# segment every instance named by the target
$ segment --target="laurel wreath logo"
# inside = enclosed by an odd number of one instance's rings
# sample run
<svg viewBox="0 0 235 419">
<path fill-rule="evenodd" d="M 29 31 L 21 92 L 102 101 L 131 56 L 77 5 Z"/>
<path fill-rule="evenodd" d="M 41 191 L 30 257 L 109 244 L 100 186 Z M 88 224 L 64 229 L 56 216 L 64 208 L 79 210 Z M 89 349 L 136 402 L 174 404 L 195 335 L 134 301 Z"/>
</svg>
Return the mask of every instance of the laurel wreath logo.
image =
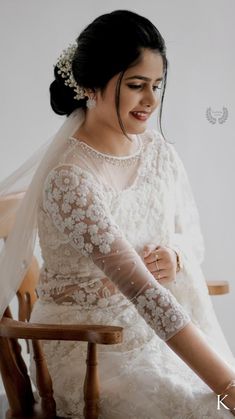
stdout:
<svg viewBox="0 0 235 419">
<path fill-rule="evenodd" d="M 221 124 L 225 123 L 228 118 L 228 109 L 225 107 L 221 108 L 224 110 L 220 111 L 212 111 L 211 107 L 210 107 L 206 109 L 206 117 L 208 121 L 212 124 L 216 124 L 217 121 L 220 125 Z"/>
</svg>

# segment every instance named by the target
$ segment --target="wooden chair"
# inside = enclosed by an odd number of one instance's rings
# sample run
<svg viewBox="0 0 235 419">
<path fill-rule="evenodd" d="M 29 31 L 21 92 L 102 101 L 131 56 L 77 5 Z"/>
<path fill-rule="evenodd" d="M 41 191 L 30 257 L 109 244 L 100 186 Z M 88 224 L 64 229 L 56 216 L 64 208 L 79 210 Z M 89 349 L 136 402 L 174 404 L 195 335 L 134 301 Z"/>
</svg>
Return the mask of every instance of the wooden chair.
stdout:
<svg viewBox="0 0 235 419">
<path fill-rule="evenodd" d="M 56 414 L 56 407 L 53 395 L 52 383 L 40 342 L 40 340 L 56 340 L 87 341 L 87 347 L 86 374 L 84 378 L 84 419 L 97 419 L 99 414 L 99 385 L 97 351 L 97 344 L 113 345 L 122 342 L 122 328 L 114 326 L 86 325 L 33 324 L 28 322 L 33 305 L 37 298 L 35 290 L 39 274 L 39 268 L 35 257 L 17 293 L 19 306 L 18 321 L 12 319 L 11 313 L 8 307 L 0 323 L 0 370 L 10 408 L 6 414 L 6 419 L 14 418 L 21 419 L 52 419 L 59 418 Z M 26 365 L 21 354 L 21 347 L 17 339 L 31 339 L 35 359 L 37 386 L 41 401 L 36 403 Z M 23 195 L 18 194 L 9 196 L 0 200 L 0 213 L 3 214 L 9 208 L 12 212 L 12 216 L 7 223 L 0 224 L 0 238 L 6 239 L 10 229 L 13 225 L 14 211 Z"/>
<path fill-rule="evenodd" d="M 0 369 L 10 408 L 5 418 L 30 419 L 52 419 L 57 418 L 55 402 L 53 396 L 52 383 L 40 343 L 40 340 L 65 340 L 84 341 L 88 342 L 87 349 L 87 363 L 86 376 L 84 382 L 84 399 L 85 403 L 84 414 L 84 419 L 97 419 L 99 412 L 99 386 L 96 344 L 116 344 L 122 342 L 122 328 L 111 326 L 83 325 L 48 325 L 28 323 L 33 305 L 37 297 L 35 291 L 39 273 L 39 268 L 35 257 L 17 293 L 19 305 L 18 321 L 12 319 L 9 307 L 6 311 L 3 318 L 0 322 Z M 37 384 L 41 400 L 41 403 L 35 401 L 29 377 L 26 366 L 21 355 L 21 348 L 18 341 L 20 339 L 32 339 L 37 375 Z M 23 195 L 18 194 L 9 196 L 0 200 L 0 214 L 18 205 Z M 229 291 L 228 283 L 224 281 L 208 282 L 209 295 L 225 294 Z M 0 238 L 6 238 L 13 223 L 14 208 L 11 219 L 7 224 L 0 225 Z"/>
</svg>

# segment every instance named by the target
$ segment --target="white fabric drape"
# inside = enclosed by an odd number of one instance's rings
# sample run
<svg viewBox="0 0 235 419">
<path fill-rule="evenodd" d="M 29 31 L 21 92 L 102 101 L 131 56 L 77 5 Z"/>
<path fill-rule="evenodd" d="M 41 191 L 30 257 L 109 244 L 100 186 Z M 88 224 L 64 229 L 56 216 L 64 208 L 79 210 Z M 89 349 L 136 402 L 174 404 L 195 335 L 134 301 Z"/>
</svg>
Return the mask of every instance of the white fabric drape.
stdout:
<svg viewBox="0 0 235 419">
<path fill-rule="evenodd" d="M 0 257 L 1 286 L 0 301 L 0 319 L 19 286 L 22 279 L 27 269 L 30 264 L 33 253 L 37 231 L 37 218 L 38 202 L 42 189 L 45 178 L 49 171 L 59 160 L 59 158 L 65 147 L 67 138 L 75 132 L 82 122 L 84 118 L 84 113 L 80 110 L 76 110 L 66 119 L 62 126 L 51 140 L 41 148 L 15 172 L 2 182 L 0 184 L 0 194 L 1 198 L 7 196 L 8 194 L 26 191 L 25 196 L 21 203 L 19 208 L 16 208 L 16 220 L 13 228 L 1 252 Z M 5 223 L 12 214 L 6 213 L 0 214 L 0 223 Z"/>
</svg>

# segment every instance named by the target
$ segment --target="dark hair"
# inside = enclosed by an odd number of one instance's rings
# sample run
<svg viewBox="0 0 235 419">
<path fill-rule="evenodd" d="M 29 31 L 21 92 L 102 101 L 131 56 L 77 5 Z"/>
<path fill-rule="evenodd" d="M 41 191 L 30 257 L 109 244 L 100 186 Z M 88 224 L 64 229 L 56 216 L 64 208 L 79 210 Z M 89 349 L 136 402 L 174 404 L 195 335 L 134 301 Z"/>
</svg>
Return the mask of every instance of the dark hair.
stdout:
<svg viewBox="0 0 235 419">
<path fill-rule="evenodd" d="M 166 51 L 165 42 L 157 28 L 146 18 L 128 10 L 117 10 L 103 15 L 97 18 L 83 30 L 77 39 L 77 46 L 72 63 L 72 67 L 73 75 L 78 85 L 84 88 L 93 89 L 100 89 L 101 95 L 110 79 L 119 73 L 121 73 L 116 86 L 116 94 L 115 101 L 117 114 L 120 126 L 125 135 L 126 135 L 119 113 L 120 87 L 123 76 L 126 70 L 132 66 L 137 64 L 141 57 L 142 48 L 153 50 L 162 56 L 164 74 L 159 116 L 159 120 L 160 130 L 163 136 L 161 124 L 162 110 L 167 78 L 167 70 L 168 62 L 166 56 Z M 64 80 L 58 73 L 58 69 L 55 65 L 54 74 L 56 79 L 50 84 L 51 103 L 52 109 L 58 114 L 67 116 L 75 109 L 81 107 L 85 110 L 87 98 L 79 100 L 74 99 L 74 92 L 72 88 L 65 85 Z"/>
</svg>

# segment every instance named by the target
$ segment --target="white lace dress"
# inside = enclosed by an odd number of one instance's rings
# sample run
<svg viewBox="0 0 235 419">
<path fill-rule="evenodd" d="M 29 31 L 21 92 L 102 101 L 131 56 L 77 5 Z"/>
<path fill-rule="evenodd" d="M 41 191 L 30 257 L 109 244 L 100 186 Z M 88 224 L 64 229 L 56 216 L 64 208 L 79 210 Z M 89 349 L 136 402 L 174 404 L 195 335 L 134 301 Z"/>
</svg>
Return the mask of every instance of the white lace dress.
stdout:
<svg viewBox="0 0 235 419">
<path fill-rule="evenodd" d="M 38 290 L 39 298 L 34 307 L 31 322 L 98 324 L 121 325 L 124 329 L 124 343 L 112 346 L 99 346 L 99 356 L 101 391 L 101 419 L 176 419 L 229 418 L 233 415 L 224 408 L 217 411 L 217 397 L 165 343 L 192 320 L 215 349 L 230 365 L 234 366 L 234 359 L 215 316 L 200 265 L 202 261 L 204 250 L 197 211 L 183 165 L 173 146 L 165 141 L 157 131 L 148 130 L 143 134 L 136 136 L 136 151 L 131 156 L 117 157 L 98 152 L 80 140 L 68 138 L 67 148 L 58 165 L 51 170 L 45 182 L 38 216 L 40 245 L 44 262 L 41 272 Z M 81 343 L 51 341 L 43 344 L 53 382 L 55 397 L 59 414 L 67 417 L 82 418 L 84 370 L 87 344 Z M 143 261 L 142 252 L 144 246 L 150 243 L 170 247 L 180 252 L 183 268 L 177 275 L 176 281 L 162 287 L 147 269 Z M 31 372 L 34 377 L 34 366 L 32 361 Z"/>
</svg>

